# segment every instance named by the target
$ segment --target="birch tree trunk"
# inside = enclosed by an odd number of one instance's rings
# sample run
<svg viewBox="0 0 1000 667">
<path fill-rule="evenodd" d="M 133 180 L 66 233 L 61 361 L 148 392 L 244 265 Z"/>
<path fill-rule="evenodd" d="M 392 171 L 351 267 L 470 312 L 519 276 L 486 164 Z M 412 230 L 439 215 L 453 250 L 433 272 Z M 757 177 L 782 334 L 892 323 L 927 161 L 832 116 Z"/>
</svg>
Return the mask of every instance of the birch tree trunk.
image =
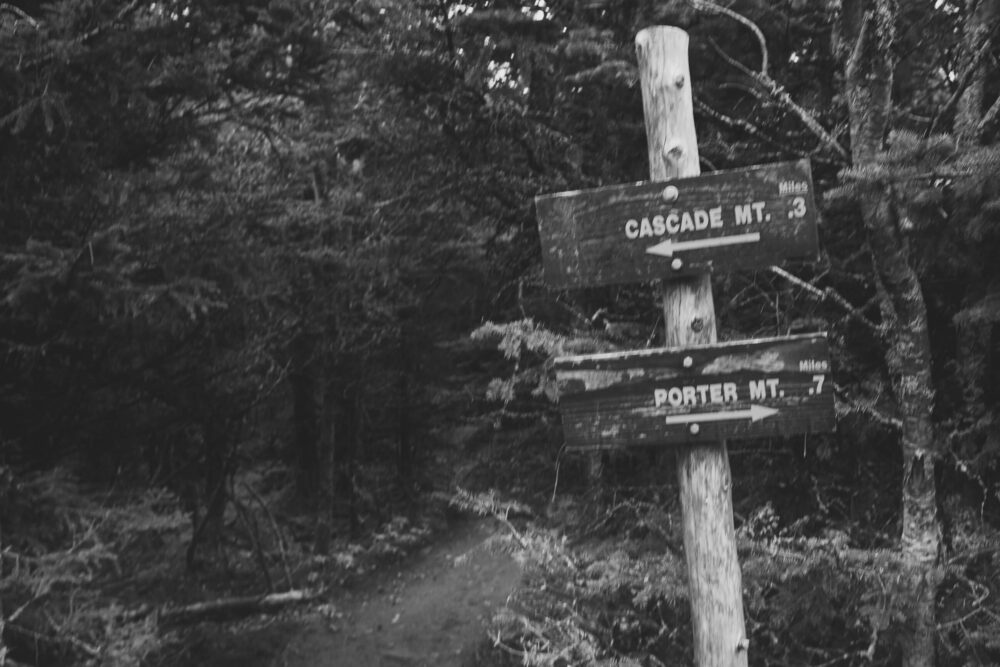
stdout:
<svg viewBox="0 0 1000 667">
<path fill-rule="evenodd" d="M 897 208 L 891 184 L 868 185 L 861 198 L 861 211 L 873 256 L 873 263 L 881 285 L 888 328 L 885 358 L 902 420 L 903 504 L 901 551 L 903 575 L 898 592 L 899 607 L 906 619 L 900 644 L 904 667 L 929 667 L 935 665 L 935 597 L 938 580 L 937 565 L 940 540 L 934 475 L 935 447 L 931 415 L 933 404 L 930 343 L 926 307 L 919 280 L 911 260 L 908 244 L 899 227 Z M 891 50 L 898 10 L 892 0 L 846 0 L 843 4 L 844 33 L 847 37 L 845 81 L 850 120 L 852 161 L 856 167 L 873 163 L 886 138 L 892 109 L 893 64 Z"/>
</svg>

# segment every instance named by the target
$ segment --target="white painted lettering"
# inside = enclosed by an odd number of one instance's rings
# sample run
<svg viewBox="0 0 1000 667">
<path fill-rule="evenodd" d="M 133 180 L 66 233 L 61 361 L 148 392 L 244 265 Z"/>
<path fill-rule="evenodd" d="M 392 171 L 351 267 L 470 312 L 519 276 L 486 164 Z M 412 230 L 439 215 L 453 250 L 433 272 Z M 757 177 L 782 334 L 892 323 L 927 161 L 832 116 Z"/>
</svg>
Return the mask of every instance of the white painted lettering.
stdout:
<svg viewBox="0 0 1000 667">
<path fill-rule="evenodd" d="M 751 215 L 750 204 L 738 205 L 734 206 L 735 222 L 736 225 L 743 225 L 751 223 Z"/>
<path fill-rule="evenodd" d="M 682 390 L 677 387 L 671 387 L 668 392 L 668 400 L 672 407 L 678 407 L 682 405 L 683 401 Z"/>
<path fill-rule="evenodd" d="M 682 213 L 681 218 L 680 231 L 695 231 L 694 223 L 692 217 L 690 213 L 686 211 Z"/>
<path fill-rule="evenodd" d="M 751 205 L 756 215 L 756 221 L 759 223 L 764 221 L 764 212 L 765 202 L 753 202 Z"/>
<path fill-rule="evenodd" d="M 655 215 L 652 220 L 653 230 L 656 236 L 662 236 L 666 232 L 664 221 L 664 217 L 661 215 Z"/>
<path fill-rule="evenodd" d="M 667 390 L 659 388 L 655 388 L 654 391 L 654 407 L 660 407 L 665 404 L 668 400 L 668 394 Z"/>
<path fill-rule="evenodd" d="M 750 380 L 748 384 L 749 388 L 750 400 L 757 400 L 765 398 L 765 389 L 764 380 Z"/>
<path fill-rule="evenodd" d="M 723 225 L 722 215 L 721 211 L 721 207 L 714 207 L 709 210 L 710 227 L 715 228 L 721 228 Z"/>
<path fill-rule="evenodd" d="M 709 215 L 707 211 L 699 209 L 694 211 L 694 216 L 695 228 L 698 230 L 703 230 L 708 228 L 709 222 Z"/>
<path fill-rule="evenodd" d="M 736 402 L 738 401 L 736 384 L 732 382 L 723 383 L 723 393 L 725 402 Z"/>
<path fill-rule="evenodd" d="M 690 405 L 697 405 L 697 401 L 695 393 L 695 388 L 691 386 L 684 386 L 682 392 L 683 390 L 683 405 L 687 406 Z"/>
<path fill-rule="evenodd" d="M 640 230 L 639 237 L 642 238 L 653 236 L 653 231 L 649 219 L 644 217 L 641 221 L 640 226 Z"/>
<path fill-rule="evenodd" d="M 723 403 L 722 383 L 714 383 L 710 385 L 710 399 L 712 403 Z"/>
<path fill-rule="evenodd" d="M 667 230 L 670 234 L 676 234 L 679 230 L 679 216 L 675 213 L 671 213 L 666 216 L 665 222 Z"/>
<path fill-rule="evenodd" d="M 778 397 L 778 386 L 779 380 L 776 378 L 768 378 L 766 381 L 771 397 L 774 398 Z"/>
<path fill-rule="evenodd" d="M 631 219 L 626 222 L 625 227 L 625 235 L 627 239 L 633 240 L 638 238 L 639 234 L 638 228 L 639 224 L 637 220 Z"/>
<path fill-rule="evenodd" d="M 703 404 L 708 402 L 707 395 L 708 390 L 709 386 L 707 385 L 697 385 L 696 389 L 699 394 L 701 399 L 701 403 Z"/>
</svg>

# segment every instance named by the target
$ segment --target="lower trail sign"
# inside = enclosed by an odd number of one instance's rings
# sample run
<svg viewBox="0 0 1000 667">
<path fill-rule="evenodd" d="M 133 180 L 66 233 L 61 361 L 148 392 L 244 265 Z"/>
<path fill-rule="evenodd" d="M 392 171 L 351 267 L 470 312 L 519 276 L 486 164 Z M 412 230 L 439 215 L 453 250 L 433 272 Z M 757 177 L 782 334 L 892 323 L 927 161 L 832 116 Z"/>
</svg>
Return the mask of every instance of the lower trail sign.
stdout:
<svg viewBox="0 0 1000 667">
<path fill-rule="evenodd" d="M 555 363 L 565 437 L 568 448 L 594 449 L 641 445 L 664 445 L 716 441 L 727 438 L 747 438 L 828 432 L 834 429 L 833 393 L 827 378 L 830 369 L 828 344 L 825 334 L 804 335 L 688 347 L 681 349 L 659 349 L 558 358 Z"/>
</svg>

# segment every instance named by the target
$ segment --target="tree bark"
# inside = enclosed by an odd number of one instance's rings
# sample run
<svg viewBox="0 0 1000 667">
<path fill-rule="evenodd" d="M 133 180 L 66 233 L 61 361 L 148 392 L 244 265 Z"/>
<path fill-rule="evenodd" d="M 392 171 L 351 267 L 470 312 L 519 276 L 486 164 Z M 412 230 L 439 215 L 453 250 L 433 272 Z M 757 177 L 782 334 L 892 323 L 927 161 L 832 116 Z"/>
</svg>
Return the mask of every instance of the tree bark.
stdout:
<svg viewBox="0 0 1000 667">
<path fill-rule="evenodd" d="M 397 409 L 397 470 L 400 480 L 405 485 L 409 483 L 412 473 L 412 460 L 413 456 L 412 447 L 410 415 L 410 389 L 409 385 L 410 363 L 410 353 L 408 343 L 408 324 L 405 320 L 400 323 L 399 344 L 399 363 L 397 381 L 398 404 Z"/>
<path fill-rule="evenodd" d="M 997 20 L 998 5 L 997 0 L 966 0 L 966 14 L 963 29 L 963 39 L 960 44 L 962 51 L 958 59 L 960 75 L 971 69 L 969 81 L 957 103 L 954 127 L 956 136 L 962 144 L 974 146 L 981 142 L 983 128 L 979 125 L 983 114 L 986 69 L 983 65 L 984 58 L 977 57 L 982 49 L 988 48 L 993 24 Z"/>
<path fill-rule="evenodd" d="M 731 492 L 731 477 L 726 442 L 678 447 L 677 456 L 685 551 L 692 616 L 695 664 L 701 667 L 746 667 L 748 660 L 741 577 L 736 547 Z M 656 26 L 637 33 L 636 44 L 644 106 L 651 180 L 657 181 L 700 174 L 687 51 L 688 35 L 681 29 Z M 686 346 L 716 342 L 715 313 L 709 274 L 702 274 L 664 284 L 662 294 L 667 346 Z"/>
<path fill-rule="evenodd" d="M 337 431 L 335 414 L 337 405 L 335 382 L 328 378 L 324 387 L 322 402 L 322 413 L 320 423 L 321 431 L 318 444 L 317 461 L 317 520 L 314 544 L 316 554 L 325 554 L 329 552 L 333 531 L 332 526 L 335 502 L 336 480 L 335 468 L 336 462 L 335 456 Z"/>
<path fill-rule="evenodd" d="M 936 569 L 940 541 L 934 476 L 935 446 L 931 417 L 934 399 L 931 374 L 931 354 L 926 307 L 918 276 L 911 261 L 908 244 L 898 224 L 898 214 L 891 184 L 876 184 L 864 188 L 861 198 L 861 213 L 871 247 L 874 267 L 883 289 L 883 312 L 887 315 L 888 337 L 885 357 L 902 421 L 903 472 L 901 551 L 904 574 L 898 594 L 898 603 L 906 618 L 900 645 L 904 667 L 929 667 L 935 664 L 935 599 L 938 575 Z M 850 119 L 853 165 L 873 164 L 883 147 L 891 115 L 893 75 L 892 48 L 897 10 L 892 0 L 850 0 L 844 3 L 845 34 L 851 39 L 845 67 L 845 83 Z"/>
<path fill-rule="evenodd" d="M 295 459 L 297 490 L 301 498 L 311 501 L 315 498 L 320 482 L 320 470 L 318 448 L 320 433 L 320 418 L 317 406 L 318 381 L 316 376 L 315 343 L 307 333 L 298 333 L 291 343 L 292 369 L 289 375 L 289 381 L 291 385 L 293 406 L 293 454 Z"/>
<path fill-rule="evenodd" d="M 961 145 L 971 147 L 981 145 L 983 136 L 984 95 L 986 76 L 985 58 L 976 59 L 979 52 L 992 42 L 991 32 L 1000 12 L 1000 0 L 967 0 L 961 53 L 958 59 L 960 72 L 973 67 L 974 71 L 957 104 L 954 131 Z M 957 333 L 956 361 L 963 388 L 964 416 L 969 425 L 978 421 L 984 411 L 983 398 L 987 375 L 986 360 L 991 326 L 960 326 Z M 976 303 L 985 296 L 988 280 L 979 279 L 968 281 L 964 303 L 966 307 Z M 959 200 L 952 215 L 959 219 L 968 219 L 975 215 L 977 203 Z"/>
<path fill-rule="evenodd" d="M 345 507 L 347 511 L 351 534 L 356 535 L 361 531 L 357 505 L 357 491 L 354 478 L 356 462 L 361 434 L 361 404 L 360 387 L 353 378 L 360 377 L 360 370 L 344 388 L 338 397 L 338 423 L 336 429 L 338 435 L 333 452 L 333 462 L 335 474 L 334 491 L 335 502 Z"/>
</svg>

